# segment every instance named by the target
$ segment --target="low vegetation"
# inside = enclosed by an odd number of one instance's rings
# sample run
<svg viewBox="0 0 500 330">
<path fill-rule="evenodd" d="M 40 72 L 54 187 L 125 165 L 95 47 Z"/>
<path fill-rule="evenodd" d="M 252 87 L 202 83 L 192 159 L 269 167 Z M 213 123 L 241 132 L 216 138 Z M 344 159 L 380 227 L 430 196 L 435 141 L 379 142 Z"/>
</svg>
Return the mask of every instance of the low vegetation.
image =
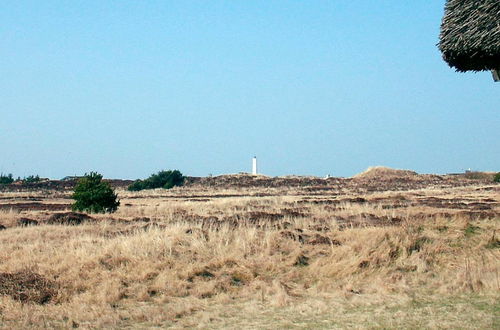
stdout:
<svg viewBox="0 0 500 330">
<path fill-rule="evenodd" d="M 310 180 L 314 184 L 272 186 L 270 177 L 264 185 L 226 188 L 201 182 L 169 190 L 158 189 L 138 192 L 119 190 L 122 205 L 114 214 L 81 215 L 52 210 L 54 204 L 64 205 L 70 195 L 57 191 L 2 191 L 0 205 L 0 242 L 0 328 L 141 328 L 164 327 L 189 328 L 456 328 L 472 329 L 499 328 L 500 292 L 500 251 L 499 247 L 500 185 L 450 176 L 450 182 L 432 177 L 414 178 L 405 174 L 406 180 L 380 177 L 337 180 Z M 17 226 L 19 218 L 37 219 L 39 225 Z M 42 201 L 36 210 L 28 208 L 27 197 Z M 246 182 L 242 175 L 233 180 Z"/>
<path fill-rule="evenodd" d="M 181 172 L 177 170 L 164 170 L 154 174 L 153 174 L 148 178 L 144 180 L 137 180 L 132 184 L 128 188 L 129 191 L 138 191 L 146 189 L 154 189 L 158 188 L 169 189 L 175 186 L 182 186 L 185 179 Z"/>
<path fill-rule="evenodd" d="M 91 172 L 79 180 L 74 190 L 72 197 L 76 202 L 72 205 L 72 210 L 93 213 L 115 212 L 120 204 L 120 203 L 117 199 L 117 195 L 111 187 L 109 183 L 102 181 L 102 175 L 95 172 Z"/>
<path fill-rule="evenodd" d="M 0 184 L 10 184 L 14 182 L 14 180 L 12 174 L 2 174 L 4 173 L 0 174 Z"/>
<path fill-rule="evenodd" d="M 32 175 L 25 177 L 22 179 L 19 177 L 15 180 L 12 174 L 0 174 L 0 184 L 7 185 L 7 184 L 11 184 L 15 182 L 20 182 L 24 184 L 34 183 L 42 181 L 41 180 L 41 178 L 37 175 Z"/>
<path fill-rule="evenodd" d="M 22 182 L 23 183 L 28 183 L 26 184 L 40 182 L 41 180 L 39 176 L 37 175 L 32 175 L 25 177 L 21 180 Z"/>
</svg>

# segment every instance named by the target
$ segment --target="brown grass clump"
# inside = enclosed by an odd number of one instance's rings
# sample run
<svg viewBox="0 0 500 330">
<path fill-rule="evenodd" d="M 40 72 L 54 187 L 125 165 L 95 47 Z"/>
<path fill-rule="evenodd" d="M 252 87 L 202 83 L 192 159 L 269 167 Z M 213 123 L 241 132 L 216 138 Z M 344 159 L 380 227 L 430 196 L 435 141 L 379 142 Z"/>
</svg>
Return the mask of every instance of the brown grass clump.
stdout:
<svg viewBox="0 0 500 330">
<path fill-rule="evenodd" d="M 38 225 L 38 221 L 31 219 L 22 217 L 17 221 L 17 225 L 20 226 L 34 226 Z"/>
<path fill-rule="evenodd" d="M 34 272 L 28 270 L 24 270 L 13 273 L 0 273 L 0 295 L 7 295 L 18 301 L 25 303 L 45 304 L 51 301 L 57 295 L 57 287 L 55 283 Z"/>
<path fill-rule="evenodd" d="M 86 214 L 74 212 L 66 212 L 64 213 L 56 213 L 49 217 L 46 221 L 47 224 L 71 225 L 79 225 L 85 222 L 95 221 L 94 220 L 94 219 Z"/>
</svg>

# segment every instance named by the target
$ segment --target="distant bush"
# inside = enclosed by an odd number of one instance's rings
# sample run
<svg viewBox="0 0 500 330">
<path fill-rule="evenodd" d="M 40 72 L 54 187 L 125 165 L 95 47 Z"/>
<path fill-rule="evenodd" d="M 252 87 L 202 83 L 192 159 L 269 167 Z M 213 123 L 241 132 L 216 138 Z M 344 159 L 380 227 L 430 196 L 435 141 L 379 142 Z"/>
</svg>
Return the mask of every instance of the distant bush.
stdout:
<svg viewBox="0 0 500 330">
<path fill-rule="evenodd" d="M 495 174 L 493 181 L 496 182 L 500 182 L 500 172 L 496 173 L 498 174 Z"/>
<path fill-rule="evenodd" d="M 15 181 L 14 180 L 12 174 L 4 175 L 5 174 L 0 174 L 0 184 L 10 184 Z"/>
<path fill-rule="evenodd" d="M 137 180 L 128 187 L 128 191 L 138 191 L 146 189 L 151 189 L 160 188 L 169 189 L 175 186 L 182 186 L 184 182 L 185 178 L 180 171 L 176 170 L 165 170 L 152 175 L 148 178 L 144 180 Z"/>
<path fill-rule="evenodd" d="M 483 172 L 475 171 L 467 171 L 465 174 L 465 178 L 473 180 L 481 180 L 490 181 L 491 179 L 491 175 L 492 174 Z"/>
<path fill-rule="evenodd" d="M 21 180 L 24 183 L 35 183 L 40 181 L 41 180 L 39 176 L 37 175 L 35 176 L 31 175 L 27 177 L 26 177 Z"/>
<path fill-rule="evenodd" d="M 75 201 L 71 208 L 75 211 L 82 211 L 92 213 L 96 213 L 115 212 L 120 204 L 120 203 L 117 199 L 117 195 L 111 187 L 109 183 L 102 181 L 102 175 L 92 171 L 90 174 L 85 174 L 85 176 L 79 180 L 74 190 L 72 197 Z"/>
</svg>

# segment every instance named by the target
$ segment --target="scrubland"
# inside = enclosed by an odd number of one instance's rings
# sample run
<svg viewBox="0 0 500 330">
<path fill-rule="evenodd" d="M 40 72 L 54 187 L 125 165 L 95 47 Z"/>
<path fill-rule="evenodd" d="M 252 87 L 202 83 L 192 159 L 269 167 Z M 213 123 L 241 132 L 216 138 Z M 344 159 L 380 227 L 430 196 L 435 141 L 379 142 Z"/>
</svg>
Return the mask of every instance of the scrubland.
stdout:
<svg viewBox="0 0 500 330">
<path fill-rule="evenodd" d="M 122 204 L 115 214 L 94 215 L 77 225 L 48 224 L 47 219 L 55 213 L 65 212 L 71 202 L 68 191 L 3 191 L 0 196 L 0 223 L 7 228 L 0 231 L 0 327 L 7 328 L 148 328 L 152 327 L 253 328 L 500 328 L 500 184 L 466 181 L 459 184 L 436 184 L 441 180 L 404 186 L 380 182 L 384 189 L 366 189 L 378 184 L 354 179 L 341 184 L 265 187 L 261 186 L 229 187 L 195 184 L 180 188 L 134 192 L 117 189 Z M 37 220 L 39 225 L 20 226 L 17 221 L 22 218 Z"/>
</svg>

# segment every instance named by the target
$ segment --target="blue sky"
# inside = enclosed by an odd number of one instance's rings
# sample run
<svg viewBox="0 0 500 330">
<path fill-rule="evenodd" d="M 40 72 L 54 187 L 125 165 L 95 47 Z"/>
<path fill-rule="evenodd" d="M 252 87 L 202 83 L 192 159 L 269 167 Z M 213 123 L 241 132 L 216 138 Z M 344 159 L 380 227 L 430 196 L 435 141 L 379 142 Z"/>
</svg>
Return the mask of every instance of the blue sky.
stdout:
<svg viewBox="0 0 500 330">
<path fill-rule="evenodd" d="M 20 176 L 34 174 L 54 178 L 96 170 L 109 178 L 140 178 L 162 169 L 180 169 L 184 174 L 199 176 L 250 171 L 252 156 L 257 155 L 262 173 L 269 175 L 319 175 L 350 176 L 374 165 L 411 169 L 423 173 L 448 173 L 467 169 L 498 171 L 500 162 L 500 84 L 492 82 L 491 73 L 457 73 L 446 65 L 436 46 L 445 1 L 340 1 L 151 1 L 19 1 L 0 1 L 0 171 Z"/>
</svg>

